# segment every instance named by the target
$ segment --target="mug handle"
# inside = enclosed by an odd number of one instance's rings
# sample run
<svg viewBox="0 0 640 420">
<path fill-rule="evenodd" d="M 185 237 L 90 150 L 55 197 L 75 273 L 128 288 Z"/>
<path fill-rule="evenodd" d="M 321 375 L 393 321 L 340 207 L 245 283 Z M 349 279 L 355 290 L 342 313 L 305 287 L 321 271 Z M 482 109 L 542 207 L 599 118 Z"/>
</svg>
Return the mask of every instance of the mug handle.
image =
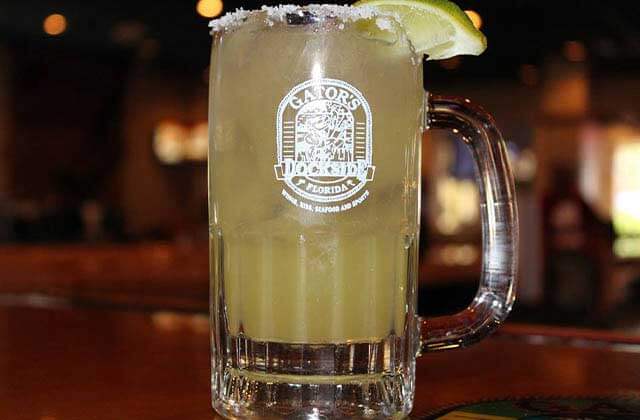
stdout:
<svg viewBox="0 0 640 420">
<path fill-rule="evenodd" d="M 515 299 L 518 229 L 517 211 L 513 178 L 504 141 L 491 116 L 481 108 L 473 104 L 468 99 L 444 96 L 435 96 L 427 93 L 426 128 L 450 130 L 461 138 L 470 148 L 476 164 L 476 177 L 481 199 L 480 208 L 482 223 L 483 250 L 481 279 L 476 296 L 468 307 L 457 314 L 432 318 L 420 318 L 421 348 L 422 353 L 469 346 L 483 339 L 497 328 L 505 319 L 511 310 Z"/>
</svg>

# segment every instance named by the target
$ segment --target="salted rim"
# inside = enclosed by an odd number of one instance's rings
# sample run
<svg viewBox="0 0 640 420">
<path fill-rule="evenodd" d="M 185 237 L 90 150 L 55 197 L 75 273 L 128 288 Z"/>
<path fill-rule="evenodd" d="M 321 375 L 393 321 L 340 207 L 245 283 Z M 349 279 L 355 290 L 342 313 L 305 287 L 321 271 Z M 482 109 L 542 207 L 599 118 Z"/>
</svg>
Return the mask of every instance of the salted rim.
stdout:
<svg viewBox="0 0 640 420">
<path fill-rule="evenodd" d="M 219 18 L 212 20 L 209 24 L 212 33 L 224 31 L 240 26 L 251 14 L 264 13 L 268 20 L 272 22 L 276 21 L 281 22 L 285 19 L 287 14 L 294 13 L 305 10 L 311 12 L 317 17 L 322 18 L 333 17 L 338 18 L 344 21 L 354 21 L 362 19 L 367 19 L 375 17 L 391 17 L 395 18 L 399 21 L 397 14 L 379 9 L 374 6 L 364 5 L 355 7 L 347 5 L 323 4 L 313 4 L 305 6 L 300 6 L 289 4 L 274 6 L 263 6 L 259 9 L 251 10 L 246 10 L 239 8 L 233 12 L 229 12 Z"/>
</svg>

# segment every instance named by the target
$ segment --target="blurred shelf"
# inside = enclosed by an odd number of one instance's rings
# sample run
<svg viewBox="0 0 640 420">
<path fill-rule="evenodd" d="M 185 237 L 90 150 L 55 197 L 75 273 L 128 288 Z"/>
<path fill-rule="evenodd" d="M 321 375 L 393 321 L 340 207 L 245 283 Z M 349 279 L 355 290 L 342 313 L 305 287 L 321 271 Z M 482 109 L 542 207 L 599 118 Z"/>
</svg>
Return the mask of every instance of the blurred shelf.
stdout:
<svg viewBox="0 0 640 420">
<path fill-rule="evenodd" d="M 0 294 L 17 296 L 26 295 L 42 295 L 98 304 L 133 306 L 156 306 L 183 309 L 206 309 L 208 300 L 208 246 L 205 242 L 185 245 L 165 243 L 33 246 L 10 246 L 0 247 L 0 270 L 2 278 L 0 285 Z"/>
</svg>

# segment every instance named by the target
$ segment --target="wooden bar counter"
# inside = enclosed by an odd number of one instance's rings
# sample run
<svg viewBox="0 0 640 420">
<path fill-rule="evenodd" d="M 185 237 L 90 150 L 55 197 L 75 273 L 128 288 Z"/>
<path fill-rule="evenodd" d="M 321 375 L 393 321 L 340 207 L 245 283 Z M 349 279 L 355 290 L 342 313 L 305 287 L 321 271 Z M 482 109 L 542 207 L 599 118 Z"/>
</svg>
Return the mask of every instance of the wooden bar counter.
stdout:
<svg viewBox="0 0 640 420">
<path fill-rule="evenodd" d="M 10 420 L 200 420 L 215 418 L 210 406 L 208 323 L 206 314 L 118 311 L 103 308 L 29 307 L 5 301 L 0 308 L 0 418 Z M 506 325 L 502 332 L 471 348 L 427 355 L 419 359 L 417 370 L 417 390 L 414 418 L 422 418 L 433 410 L 459 403 L 519 396 L 602 396 L 640 391 L 640 346 L 631 338 L 624 344 L 611 344 L 617 337 L 600 333 L 527 326 Z"/>
</svg>

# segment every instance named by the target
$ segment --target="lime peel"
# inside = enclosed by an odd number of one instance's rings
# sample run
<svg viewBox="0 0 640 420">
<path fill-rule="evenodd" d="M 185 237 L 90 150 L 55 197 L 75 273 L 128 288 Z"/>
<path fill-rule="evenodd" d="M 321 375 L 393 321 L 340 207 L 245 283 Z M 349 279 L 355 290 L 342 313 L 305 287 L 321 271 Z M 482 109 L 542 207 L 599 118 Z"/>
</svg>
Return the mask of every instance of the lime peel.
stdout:
<svg viewBox="0 0 640 420">
<path fill-rule="evenodd" d="M 353 5 L 357 7 L 374 7 L 386 14 L 390 13 L 396 16 L 406 31 L 409 39 L 418 53 L 426 54 L 430 60 L 446 59 L 458 55 L 479 55 L 486 49 L 487 43 L 486 38 L 473 24 L 467 15 L 455 4 L 447 0 L 362 0 Z"/>
</svg>

